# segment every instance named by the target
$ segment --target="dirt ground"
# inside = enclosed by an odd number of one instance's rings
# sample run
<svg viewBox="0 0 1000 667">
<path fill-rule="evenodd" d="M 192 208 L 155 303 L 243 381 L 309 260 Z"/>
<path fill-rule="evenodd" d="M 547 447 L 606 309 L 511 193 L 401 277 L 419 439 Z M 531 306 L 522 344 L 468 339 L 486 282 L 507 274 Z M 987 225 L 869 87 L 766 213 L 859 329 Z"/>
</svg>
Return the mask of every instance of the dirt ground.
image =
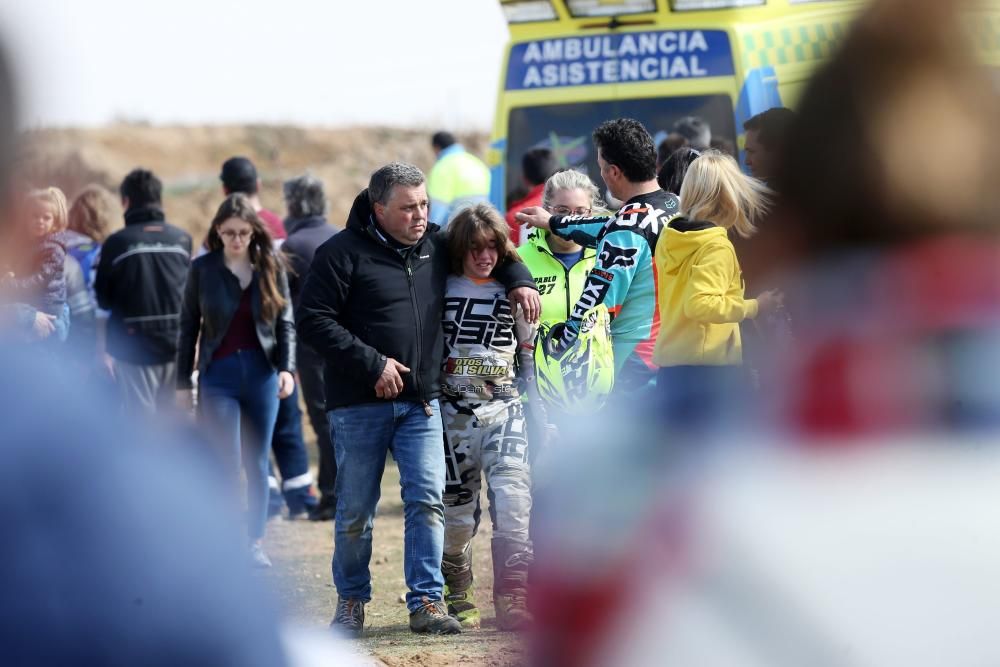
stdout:
<svg viewBox="0 0 1000 667">
<path fill-rule="evenodd" d="M 435 637 L 414 634 L 409 631 L 407 610 L 400 597 L 406 590 L 403 573 L 403 509 L 399 494 L 399 478 L 395 465 L 389 460 L 382 485 L 382 496 L 375 521 L 372 565 L 373 599 L 366 607 L 365 635 L 358 642 L 358 651 L 392 667 L 479 665 L 503 666 L 524 664 L 524 653 L 519 636 L 496 629 L 492 604 L 492 573 L 489 548 L 491 532 L 488 519 L 473 542 L 476 601 L 483 614 L 483 627 L 457 636 Z M 290 620 L 309 627 L 326 627 L 332 617 L 336 600 L 331 574 L 331 558 L 333 542 L 333 522 L 321 522 L 272 520 L 269 524 L 265 547 L 275 566 L 266 573 Z"/>
</svg>

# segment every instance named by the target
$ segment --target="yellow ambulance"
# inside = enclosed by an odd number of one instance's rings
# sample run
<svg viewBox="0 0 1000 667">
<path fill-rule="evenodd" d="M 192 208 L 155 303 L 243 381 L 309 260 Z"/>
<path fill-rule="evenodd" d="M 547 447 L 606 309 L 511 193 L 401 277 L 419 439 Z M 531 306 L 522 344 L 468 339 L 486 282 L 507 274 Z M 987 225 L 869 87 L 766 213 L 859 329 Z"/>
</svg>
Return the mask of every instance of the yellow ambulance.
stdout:
<svg viewBox="0 0 1000 667">
<path fill-rule="evenodd" d="M 694 115 L 708 123 L 713 138 L 725 145 L 742 147 L 743 121 L 774 106 L 793 106 L 811 72 L 826 58 L 845 33 L 851 19 L 865 4 L 864 0 L 500 0 L 511 33 L 501 77 L 497 111 L 488 160 L 491 168 L 491 200 L 502 210 L 521 190 L 520 160 L 525 151 L 539 146 L 552 149 L 562 165 L 583 168 L 601 185 L 590 135 L 595 126 L 607 119 L 630 116 L 639 120 L 655 135 L 665 136 L 679 119 Z"/>
</svg>

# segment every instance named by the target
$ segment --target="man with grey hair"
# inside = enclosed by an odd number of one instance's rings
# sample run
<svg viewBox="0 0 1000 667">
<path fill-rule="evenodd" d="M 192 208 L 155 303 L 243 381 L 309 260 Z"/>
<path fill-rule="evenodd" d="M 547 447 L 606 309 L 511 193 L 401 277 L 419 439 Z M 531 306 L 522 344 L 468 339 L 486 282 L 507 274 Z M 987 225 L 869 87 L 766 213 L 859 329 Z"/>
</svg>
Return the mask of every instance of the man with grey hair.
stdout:
<svg viewBox="0 0 1000 667">
<path fill-rule="evenodd" d="M 399 470 L 404 512 L 404 562 L 410 630 L 417 632 L 454 635 L 462 630 L 458 621 L 448 615 L 443 600 L 442 557 L 443 553 L 445 464 L 441 416 L 438 403 L 444 346 L 441 325 L 446 281 L 451 267 L 446 238 L 428 218 L 429 203 L 423 172 L 408 163 L 391 163 L 373 172 L 368 187 L 354 200 L 345 230 L 319 247 L 305 282 L 297 310 L 298 335 L 326 361 L 326 404 L 337 464 L 335 548 L 332 567 L 339 600 L 331 627 L 353 636 L 361 635 L 364 623 L 364 604 L 371 600 L 370 560 L 372 548 L 372 528 L 387 452 L 391 452 Z M 537 288 L 524 264 L 510 259 L 496 268 L 494 277 L 506 287 L 510 300 L 522 306 L 529 320 L 536 320 L 540 309 Z"/>
<path fill-rule="evenodd" d="M 309 173 L 285 181 L 283 188 L 288 217 L 284 221 L 287 239 L 281 248 L 287 259 L 290 269 L 288 278 L 293 305 L 297 310 L 301 291 L 317 248 L 340 230 L 325 220 L 326 199 L 322 182 Z M 337 469 L 325 409 L 324 359 L 307 345 L 299 343 L 296 348 L 298 374 L 309 418 L 317 438 L 319 457 L 318 487 L 321 495 L 318 505 L 309 512 L 309 519 L 316 521 L 333 520 L 336 508 L 335 482 Z"/>
</svg>

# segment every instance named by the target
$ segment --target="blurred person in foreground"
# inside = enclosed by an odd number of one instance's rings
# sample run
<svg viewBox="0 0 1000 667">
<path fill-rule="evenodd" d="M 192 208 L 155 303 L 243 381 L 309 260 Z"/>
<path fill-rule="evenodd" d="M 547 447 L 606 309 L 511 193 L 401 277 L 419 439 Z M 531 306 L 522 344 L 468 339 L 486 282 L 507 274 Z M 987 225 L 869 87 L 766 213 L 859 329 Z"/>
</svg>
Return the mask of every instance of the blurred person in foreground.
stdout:
<svg viewBox="0 0 1000 667">
<path fill-rule="evenodd" d="M 217 495 L 218 484 L 194 448 L 169 429 L 151 432 L 138 413 L 109 422 L 113 407 L 78 389 L 84 381 L 66 367 L 42 362 L 28 350 L 7 347 L 0 351 L 0 368 L 12 382 L 0 391 L 0 418 L 3 422 L 5 466 L 0 469 L 6 538 L 0 552 L 0 564 L 8 574 L 0 623 L 0 644 L 6 665 L 252 665 L 269 666 L 286 664 L 273 603 L 241 559 L 234 506 Z"/>
<path fill-rule="evenodd" d="M 456 139 L 452 133 L 445 131 L 438 131 L 431 137 L 431 144 L 436 160 L 427 177 L 427 193 L 430 198 L 430 222 L 444 228 L 457 212 L 467 207 L 488 201 L 490 186 L 490 176 L 488 167 L 477 157 L 468 152 Z"/>
<path fill-rule="evenodd" d="M 779 178 L 783 188 L 781 207 L 761 234 L 772 237 L 769 281 L 781 287 L 794 320 L 795 354 L 771 356 L 774 385 L 786 390 L 772 396 L 777 422 L 831 435 L 999 425 L 996 342 L 1000 305 L 1000 206 L 994 192 L 1000 147 L 995 119 L 1000 103 L 956 28 L 964 3 L 915 2 L 907 30 L 877 33 L 906 12 L 898 0 L 877 3 L 860 21 L 837 59 L 818 73 L 800 107 L 800 119 L 792 126 Z M 920 140 L 943 122 L 959 129 L 945 146 L 928 147 Z M 884 51 L 877 66 L 862 66 L 865 57 Z M 841 102 L 832 106 L 819 100 L 823 94 Z"/>
<path fill-rule="evenodd" d="M 213 218 L 208 238 L 210 252 L 194 260 L 185 288 L 181 312 L 177 357 L 177 399 L 181 410 L 193 408 L 193 372 L 197 358 L 199 415 L 203 423 L 219 441 L 218 455 L 231 482 L 230 487 L 238 496 L 240 463 L 247 478 L 249 557 L 258 568 L 272 566 L 262 547 L 267 513 L 269 451 L 280 399 L 290 396 L 294 388 L 295 331 L 286 273 L 281 258 L 275 253 L 269 233 L 245 194 L 228 195 Z"/>
<path fill-rule="evenodd" d="M 6 574 L 4 603 L 0 609 L 0 648 L 5 666 L 24 667 L 39 665 L 105 665 L 275 667 L 286 665 L 345 664 L 353 657 L 329 641 L 322 645 L 294 630 L 280 627 L 273 600 L 244 564 L 237 526 L 237 514 L 218 493 L 218 486 L 197 452 L 201 443 L 194 432 L 182 437 L 162 429 L 151 432 L 140 414 L 109 420 L 116 408 L 95 393 L 79 390 L 86 382 L 68 365 L 36 354 L 31 346 L 12 344 L 6 339 L 0 350 L 0 369 L 7 380 L 0 389 L 0 421 L 3 425 L 4 466 L 0 466 L 0 501 L 6 534 L 0 552 L 0 567 Z M 6 191 L 13 132 L 13 100 L 9 74 L 0 47 L 0 211 L 11 211 Z M 0 216 L 0 236 L 7 236 L 10 217 Z"/>
<path fill-rule="evenodd" d="M 107 327 L 107 352 L 113 359 L 113 374 L 120 389 L 122 404 L 126 411 L 139 411 L 151 414 L 173 405 L 176 380 L 175 362 L 181 305 L 185 283 L 190 266 L 192 243 L 188 233 L 168 223 L 162 205 L 162 182 L 151 171 L 137 167 L 124 178 L 119 188 L 126 227 L 108 236 L 103 245 L 95 279 L 95 291 L 99 307 L 109 312 Z"/>
<path fill-rule="evenodd" d="M 428 218 L 429 201 L 423 172 L 408 163 L 391 163 L 376 170 L 352 206 L 345 229 L 318 248 L 300 298 L 297 322 L 300 337 L 326 361 L 326 400 L 337 464 L 335 545 L 332 566 L 338 601 L 331 627 L 348 636 L 360 636 L 364 626 L 364 607 L 372 595 L 370 569 L 373 524 L 387 453 L 391 452 L 399 469 L 404 512 L 404 562 L 410 630 L 417 633 L 450 634 L 462 632 L 459 622 L 447 614 L 441 569 L 444 532 L 443 489 L 446 481 L 441 414 L 438 402 L 444 341 L 441 325 L 450 260 L 445 235 Z M 523 309 L 529 322 L 537 320 L 539 307 L 537 290 L 528 270 L 518 261 L 505 261 L 491 275 L 506 287 L 508 298 Z"/>
<path fill-rule="evenodd" d="M 772 391 L 747 401 L 761 418 L 710 441 L 634 439 L 625 486 L 602 485 L 602 458 L 576 470 L 560 513 L 546 518 L 557 548 L 550 561 L 535 563 L 543 590 L 532 590 L 537 611 L 536 665 L 556 658 L 564 664 L 881 665 L 996 664 L 1000 655 L 994 620 L 1000 612 L 1000 519 L 993 509 L 999 501 L 1000 355 L 1000 232 L 994 182 L 999 160 L 996 89 L 969 53 L 959 25 L 970 5 L 929 0 L 874 1 L 806 89 L 783 161 L 783 198 L 761 235 L 775 235 L 769 264 L 794 316 L 795 339 L 771 341 L 766 369 Z M 622 491 L 599 525 L 587 513 L 602 510 L 586 499 L 611 488 Z M 581 459 L 602 453 L 598 432 L 590 442 L 576 442 Z M 957 130 L 946 144 L 925 141 L 944 125 Z M 693 465 L 691 454 L 707 449 L 717 455 Z"/>
<path fill-rule="evenodd" d="M 340 230 L 326 220 L 327 201 L 322 181 L 308 173 L 285 181 L 283 188 L 288 215 L 284 222 L 288 237 L 281 249 L 289 264 L 289 287 L 294 310 L 298 309 L 303 285 L 307 278 L 317 248 Z M 325 406 L 325 361 L 310 346 L 300 341 L 296 346 L 296 354 L 298 374 L 309 418 L 316 436 L 319 456 L 318 486 L 320 493 L 318 505 L 310 511 L 309 518 L 316 521 L 333 520 L 336 512 L 336 463 Z"/>
<path fill-rule="evenodd" d="M 522 182 L 528 193 L 510 205 L 506 214 L 506 219 L 511 229 L 511 239 L 515 246 L 521 245 L 521 227 L 516 218 L 516 213 L 530 206 L 541 206 L 546 181 L 558 168 L 558 162 L 553 152 L 546 148 L 534 148 L 524 153 L 521 163 L 522 171 Z"/>
</svg>

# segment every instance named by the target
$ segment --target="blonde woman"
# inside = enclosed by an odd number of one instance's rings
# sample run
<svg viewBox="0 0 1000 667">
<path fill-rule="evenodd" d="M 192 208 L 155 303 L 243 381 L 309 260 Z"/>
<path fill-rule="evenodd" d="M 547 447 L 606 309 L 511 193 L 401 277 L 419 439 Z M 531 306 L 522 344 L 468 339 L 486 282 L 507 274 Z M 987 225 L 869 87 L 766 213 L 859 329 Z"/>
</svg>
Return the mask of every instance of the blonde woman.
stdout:
<svg viewBox="0 0 1000 667">
<path fill-rule="evenodd" d="M 691 163 L 680 192 L 681 214 L 660 233 L 655 256 L 658 279 L 658 305 L 660 327 L 654 350 L 654 362 L 660 367 L 657 383 L 668 425 L 679 428 L 707 426 L 723 416 L 718 410 L 727 405 L 726 398 L 744 389 L 740 322 L 780 308 L 783 295 L 769 290 L 752 299 L 745 298 L 740 266 L 729 235 L 732 231 L 746 239 L 756 231 L 756 222 L 767 212 L 771 193 L 763 183 L 742 173 L 732 157 L 716 151 L 707 151 Z"/>
</svg>

